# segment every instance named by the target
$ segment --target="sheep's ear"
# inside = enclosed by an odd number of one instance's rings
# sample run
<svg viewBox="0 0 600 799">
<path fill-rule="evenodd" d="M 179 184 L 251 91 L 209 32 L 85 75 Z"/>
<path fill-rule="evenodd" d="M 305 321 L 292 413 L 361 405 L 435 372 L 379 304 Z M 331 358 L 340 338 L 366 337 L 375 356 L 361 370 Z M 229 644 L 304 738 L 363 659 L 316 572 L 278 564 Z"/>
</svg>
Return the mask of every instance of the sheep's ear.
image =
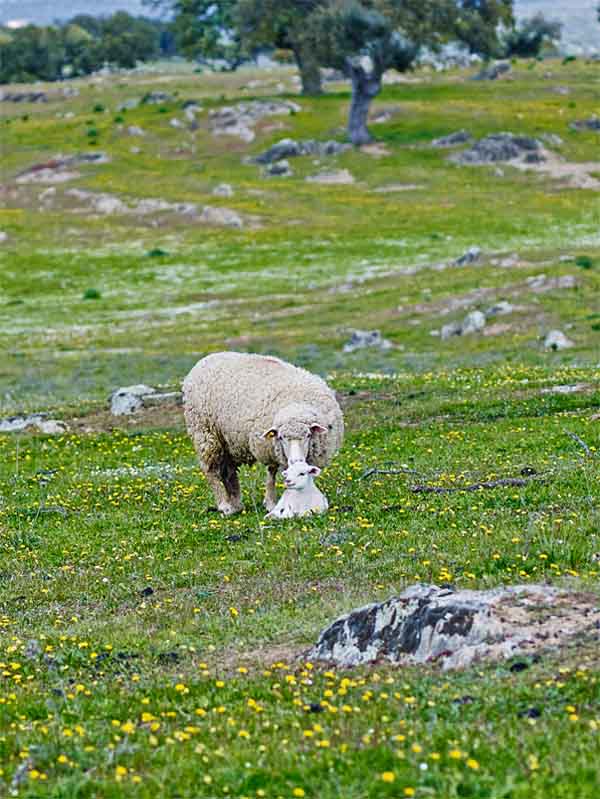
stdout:
<svg viewBox="0 0 600 799">
<path fill-rule="evenodd" d="M 310 430 L 311 435 L 315 435 L 318 433 L 323 433 L 327 432 L 326 428 L 319 424 L 315 424 L 311 425 Z"/>
<path fill-rule="evenodd" d="M 268 439 L 272 439 L 276 437 L 277 437 L 277 430 L 276 428 L 272 428 L 263 433 L 263 438 Z"/>
<path fill-rule="evenodd" d="M 321 473 L 321 469 L 317 466 L 311 465 L 308 470 L 309 474 L 316 477 L 317 476 Z"/>
</svg>

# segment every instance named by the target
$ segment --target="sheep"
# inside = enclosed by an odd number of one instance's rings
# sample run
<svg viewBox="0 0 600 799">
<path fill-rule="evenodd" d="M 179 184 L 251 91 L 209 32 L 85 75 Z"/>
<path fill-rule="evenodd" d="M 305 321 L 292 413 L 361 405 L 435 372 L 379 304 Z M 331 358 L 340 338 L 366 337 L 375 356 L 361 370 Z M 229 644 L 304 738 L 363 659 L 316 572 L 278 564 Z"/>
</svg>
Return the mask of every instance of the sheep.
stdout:
<svg viewBox="0 0 600 799">
<path fill-rule="evenodd" d="M 314 484 L 314 480 L 321 472 L 318 466 L 310 465 L 303 461 L 296 461 L 287 468 L 283 473 L 286 489 L 274 508 L 267 514 L 267 518 L 285 519 L 315 513 L 325 512 L 328 508 L 328 500 Z"/>
<path fill-rule="evenodd" d="M 321 378 L 274 357 L 232 352 L 219 352 L 201 359 L 183 381 L 183 402 L 186 425 L 193 442 L 200 466 L 214 494 L 218 508 L 224 515 L 231 515 L 243 509 L 237 470 L 240 465 L 258 462 L 268 467 L 264 504 L 270 512 L 277 502 L 275 484 L 277 472 L 298 461 L 306 461 L 321 468 L 327 465 L 342 445 L 344 430 L 343 415 L 333 392 Z"/>
</svg>

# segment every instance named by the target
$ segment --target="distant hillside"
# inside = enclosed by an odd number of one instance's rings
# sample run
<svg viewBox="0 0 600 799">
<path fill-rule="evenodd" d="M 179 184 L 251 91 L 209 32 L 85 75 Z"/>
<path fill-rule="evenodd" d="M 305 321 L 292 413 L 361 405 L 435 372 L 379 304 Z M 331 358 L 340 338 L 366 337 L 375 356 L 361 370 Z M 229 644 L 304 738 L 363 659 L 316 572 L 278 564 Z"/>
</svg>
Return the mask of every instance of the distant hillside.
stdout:
<svg viewBox="0 0 600 799">
<path fill-rule="evenodd" d="M 516 0 L 515 7 L 518 16 L 530 16 L 541 11 L 546 17 L 559 20 L 564 23 L 562 49 L 567 52 L 575 54 L 600 51 L 600 24 L 597 20 L 596 8 L 599 0 Z"/>
</svg>

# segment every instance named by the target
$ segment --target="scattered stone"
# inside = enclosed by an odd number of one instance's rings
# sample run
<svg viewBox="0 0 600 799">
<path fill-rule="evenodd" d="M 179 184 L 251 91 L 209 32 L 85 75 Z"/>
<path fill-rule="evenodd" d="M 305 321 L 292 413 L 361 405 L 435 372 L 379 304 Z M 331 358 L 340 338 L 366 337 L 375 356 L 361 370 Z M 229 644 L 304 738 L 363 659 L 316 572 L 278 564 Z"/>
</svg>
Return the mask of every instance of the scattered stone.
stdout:
<svg viewBox="0 0 600 799">
<path fill-rule="evenodd" d="M 439 334 L 442 340 L 447 340 L 455 336 L 461 335 L 462 331 L 462 327 L 461 323 L 457 322 L 452 322 L 443 326 Z"/>
<path fill-rule="evenodd" d="M 426 188 L 424 185 L 414 184 L 387 184 L 389 185 L 379 187 L 374 189 L 373 188 L 373 192 L 382 194 L 400 192 L 419 190 Z"/>
<path fill-rule="evenodd" d="M 544 340 L 544 348 L 555 351 L 562 350 L 573 347 L 575 343 L 569 339 L 561 330 L 553 330 L 547 334 Z"/>
<path fill-rule="evenodd" d="M 135 125 L 130 125 L 132 126 L 127 127 L 126 131 L 129 136 L 139 136 L 141 137 L 147 135 L 143 128 Z"/>
<path fill-rule="evenodd" d="M 393 346 L 392 342 L 383 338 L 379 330 L 368 331 L 358 330 L 353 330 L 349 341 L 343 346 L 343 353 L 352 353 L 359 349 L 372 348 L 376 348 L 385 351 L 390 350 Z"/>
<path fill-rule="evenodd" d="M 472 135 L 467 131 L 463 129 L 443 137 L 435 139 L 431 142 L 431 146 L 435 148 L 450 148 L 458 145 L 465 144 L 473 140 Z"/>
<path fill-rule="evenodd" d="M 192 102 L 184 105 L 184 114 L 187 120 L 191 123 L 196 123 L 196 115 L 202 112 L 202 107 Z"/>
<path fill-rule="evenodd" d="M 48 414 L 42 413 L 23 416 L 16 416 L 10 417 L 0 420 L 0 433 L 22 432 L 32 428 L 42 433 L 49 435 L 60 435 L 68 430 L 66 423 L 55 419 L 48 419 Z"/>
<path fill-rule="evenodd" d="M 131 414 L 143 407 L 143 398 L 156 392 L 154 388 L 141 384 L 119 388 L 111 394 L 109 400 L 111 413 L 116 416 Z"/>
<path fill-rule="evenodd" d="M 480 260 L 482 253 L 482 249 L 476 246 L 473 246 L 466 251 L 463 255 L 458 258 L 454 262 L 456 266 L 463 266 L 472 264 L 476 263 Z"/>
<path fill-rule="evenodd" d="M 485 328 L 486 322 L 486 317 L 483 312 L 476 310 L 467 314 L 462 322 L 452 322 L 443 326 L 440 332 L 442 340 L 447 340 L 455 336 L 469 335 L 475 333 L 480 332 Z"/>
<path fill-rule="evenodd" d="M 244 223 L 239 214 L 231 209 L 205 206 L 202 211 L 199 217 L 199 221 L 213 225 L 238 228 L 244 227 Z"/>
<path fill-rule="evenodd" d="M 355 177 L 346 169 L 327 172 L 323 172 L 316 175 L 307 177 L 305 181 L 314 183 L 335 185 L 336 184 L 355 184 Z"/>
<path fill-rule="evenodd" d="M 462 165 L 482 165 L 494 163 L 522 160 L 527 156 L 534 154 L 538 155 L 541 161 L 544 157 L 540 142 L 535 139 L 525 136 L 515 135 L 511 133 L 497 133 L 488 136 L 478 141 L 469 149 L 460 153 L 451 155 L 449 160 Z"/>
<path fill-rule="evenodd" d="M 540 293 L 553 290 L 562 289 L 571 289 L 576 288 L 577 284 L 576 278 L 572 275 L 566 275 L 550 278 L 545 274 L 540 274 L 527 278 L 526 283 L 531 290 L 536 293 Z"/>
<path fill-rule="evenodd" d="M 143 104 L 159 104 L 168 103 L 173 101 L 173 96 L 165 92 L 156 91 L 147 94 L 139 101 Z"/>
<path fill-rule="evenodd" d="M 35 183 L 62 183 L 80 177 L 79 172 L 73 171 L 73 167 L 88 164 L 105 164 L 110 160 L 106 154 L 101 152 L 93 153 L 82 153 L 71 156 L 58 156 L 45 162 L 33 165 L 17 175 L 16 182 L 20 184 Z"/>
<path fill-rule="evenodd" d="M 254 126 L 262 119 L 269 116 L 288 115 L 301 111 L 301 106 L 290 101 L 256 101 L 252 102 L 243 102 L 233 106 L 226 106 L 210 111 L 209 116 L 214 136 L 224 135 L 235 136 L 248 143 L 254 141 L 255 137 Z"/>
<path fill-rule="evenodd" d="M 497 80 L 500 76 L 508 74 L 511 70 L 511 64 L 507 61 L 498 61 L 483 69 L 471 79 L 477 81 L 490 80 Z"/>
<path fill-rule="evenodd" d="M 513 313 L 514 309 L 513 305 L 507 301 L 499 301 L 489 308 L 485 312 L 486 317 L 492 317 L 500 315 L 505 315 Z"/>
<path fill-rule="evenodd" d="M 37 92 L 4 92 L 0 91 L 0 102 L 27 103 L 33 103 L 48 102 L 48 95 L 44 92 L 39 91 Z"/>
<path fill-rule="evenodd" d="M 486 321 L 485 315 L 481 311 L 475 310 L 466 315 L 461 326 L 461 335 L 467 335 L 481 331 L 485 327 Z"/>
<path fill-rule="evenodd" d="M 126 100 L 117 106 L 117 111 L 122 111 L 133 110 L 137 108 L 142 102 L 141 98 L 131 98 Z"/>
<path fill-rule="evenodd" d="M 180 120 L 177 118 L 171 118 L 169 121 L 169 125 L 174 128 L 177 129 L 181 129 L 185 127 L 184 123 Z"/>
<path fill-rule="evenodd" d="M 230 198 L 234 196 L 234 192 L 232 186 L 226 183 L 222 183 L 215 187 L 212 192 L 213 195 L 219 197 Z"/>
<path fill-rule="evenodd" d="M 443 670 L 462 668 L 484 661 L 499 661 L 561 647 L 578 635 L 589 633 L 596 635 L 600 619 L 600 609 L 596 596 L 563 590 L 547 585 L 518 585 L 479 591 L 418 584 L 410 587 L 401 594 L 384 602 L 367 605 L 339 618 L 322 632 L 316 645 L 306 657 L 312 661 L 323 661 L 348 668 L 384 660 L 400 666 L 428 663 L 440 664 Z"/>
<path fill-rule="evenodd" d="M 290 166 L 289 162 L 285 159 L 268 164 L 264 169 L 262 173 L 266 176 L 289 177 L 293 175 L 293 171 Z"/>
<path fill-rule="evenodd" d="M 331 140 L 323 142 L 315 140 L 308 140 L 298 141 L 291 139 L 282 139 L 266 151 L 253 159 L 254 162 L 260 164 L 268 164 L 292 157 L 311 155 L 309 156 L 321 157 L 337 155 L 350 149 L 350 145 Z"/>
<path fill-rule="evenodd" d="M 541 140 L 550 146 L 559 147 L 563 145 L 564 141 L 559 135 L 551 133 L 543 133 L 540 137 Z"/>
<path fill-rule="evenodd" d="M 0 244 L 5 243 L 8 239 L 8 235 L 6 232 L 2 231 L 0 231 Z"/>
<path fill-rule="evenodd" d="M 573 385 L 560 385 L 544 388 L 541 389 L 540 393 L 545 394 L 570 395 L 570 394 L 583 392 L 589 389 L 591 385 L 580 383 Z"/>
<path fill-rule="evenodd" d="M 584 131 L 588 130 L 591 131 L 600 132 L 600 117 L 594 115 L 594 116 L 584 120 L 577 120 L 570 124 L 570 128 L 577 131 Z"/>
</svg>

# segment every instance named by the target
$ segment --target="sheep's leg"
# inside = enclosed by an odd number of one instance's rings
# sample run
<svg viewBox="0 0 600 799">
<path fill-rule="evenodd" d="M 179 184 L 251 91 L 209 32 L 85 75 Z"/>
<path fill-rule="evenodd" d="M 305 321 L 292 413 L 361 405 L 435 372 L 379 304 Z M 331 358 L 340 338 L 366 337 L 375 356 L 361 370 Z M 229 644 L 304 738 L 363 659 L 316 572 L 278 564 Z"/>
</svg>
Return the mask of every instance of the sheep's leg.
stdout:
<svg viewBox="0 0 600 799">
<path fill-rule="evenodd" d="M 243 507 L 241 496 L 241 492 L 238 475 L 237 467 L 228 455 L 225 455 L 221 463 L 220 471 L 221 479 L 233 513 L 241 511 Z"/>
<path fill-rule="evenodd" d="M 186 415 L 189 430 L 193 431 L 192 436 L 198 459 L 199 464 L 214 495 L 218 510 L 225 515 L 231 515 L 240 511 L 242 507 L 237 470 L 229 454 L 218 437 L 205 427 L 201 425 L 189 410 Z"/>
<path fill-rule="evenodd" d="M 267 474 L 265 490 L 264 503 L 265 508 L 269 511 L 273 510 L 277 503 L 276 488 L 276 478 L 279 467 L 271 465 L 267 467 Z"/>
</svg>

